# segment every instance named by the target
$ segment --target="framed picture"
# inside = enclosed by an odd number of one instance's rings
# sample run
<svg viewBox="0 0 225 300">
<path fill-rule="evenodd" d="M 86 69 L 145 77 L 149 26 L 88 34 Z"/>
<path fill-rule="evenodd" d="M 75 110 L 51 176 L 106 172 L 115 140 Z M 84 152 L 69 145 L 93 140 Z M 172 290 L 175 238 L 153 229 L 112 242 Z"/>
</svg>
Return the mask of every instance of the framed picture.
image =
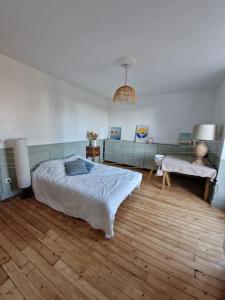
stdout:
<svg viewBox="0 0 225 300">
<path fill-rule="evenodd" d="M 135 138 L 135 142 L 146 143 L 148 141 L 149 127 L 148 125 L 137 125 L 136 127 Z"/>
<path fill-rule="evenodd" d="M 109 134 L 109 139 L 120 140 L 121 138 L 121 134 L 122 128 L 120 127 L 110 127 Z"/>
<path fill-rule="evenodd" d="M 183 133 L 183 132 L 179 134 L 178 144 L 184 146 L 191 146 L 193 144 L 192 137 L 192 133 Z"/>
</svg>

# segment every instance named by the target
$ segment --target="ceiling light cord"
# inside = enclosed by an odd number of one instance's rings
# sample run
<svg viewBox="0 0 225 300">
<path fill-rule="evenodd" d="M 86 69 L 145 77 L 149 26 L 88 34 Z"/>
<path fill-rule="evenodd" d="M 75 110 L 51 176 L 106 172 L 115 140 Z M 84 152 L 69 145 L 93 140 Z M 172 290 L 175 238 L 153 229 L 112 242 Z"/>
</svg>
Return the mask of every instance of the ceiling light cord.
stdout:
<svg viewBox="0 0 225 300">
<path fill-rule="evenodd" d="M 127 71 L 128 65 L 126 64 L 124 64 L 125 70 L 125 87 L 127 84 Z"/>
</svg>

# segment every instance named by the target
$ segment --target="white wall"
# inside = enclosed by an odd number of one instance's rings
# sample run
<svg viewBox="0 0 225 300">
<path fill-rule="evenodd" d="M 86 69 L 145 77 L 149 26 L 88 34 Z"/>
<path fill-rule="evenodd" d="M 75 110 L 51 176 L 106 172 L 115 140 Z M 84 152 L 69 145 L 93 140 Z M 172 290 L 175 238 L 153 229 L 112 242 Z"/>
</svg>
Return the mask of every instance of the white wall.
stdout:
<svg viewBox="0 0 225 300">
<path fill-rule="evenodd" d="M 1 139 L 0 147 L 4 147 L 4 141 L 16 137 L 27 137 L 30 145 L 64 142 L 82 140 L 86 140 L 86 131 L 92 129 L 98 132 L 101 138 L 106 138 L 108 131 L 108 99 L 89 92 L 76 86 L 57 79 L 56 78 L 1 55 L 0 56 L 0 141 Z"/>
<path fill-rule="evenodd" d="M 214 109 L 213 111 L 213 115 L 212 119 L 214 123 L 218 124 L 220 130 L 219 135 L 220 141 L 218 144 L 217 151 L 216 151 L 219 156 L 222 152 L 222 159 L 225 159 L 225 147 L 224 143 L 225 135 L 225 91 L 225 80 L 219 87 L 216 91 L 215 97 L 213 100 L 213 105 Z M 224 144 L 224 148 L 223 146 Z"/>
<path fill-rule="evenodd" d="M 108 136 L 108 126 L 122 126 L 122 139 L 134 140 L 135 126 L 138 124 L 148 124 L 150 127 L 150 134 L 156 142 L 176 142 L 180 132 L 191 132 L 194 123 L 208 122 L 212 122 L 213 100 L 215 97 L 214 92 L 203 91 L 158 95 L 140 98 L 135 106 L 129 105 L 122 105 L 112 104 L 110 100 L 87 91 L 76 86 L 57 79 L 47 74 L 0 55 L 0 139 L 4 140 L 19 137 L 28 137 L 30 145 L 73 141 L 86 139 L 86 131 L 89 129 L 94 129 L 100 134 L 100 138 L 104 138 Z M 221 113 L 220 106 L 224 104 L 222 97 L 221 99 L 221 105 L 218 99 L 218 114 Z M 4 143 L 0 143 L 0 147 L 4 145 Z"/>
<path fill-rule="evenodd" d="M 179 133 L 182 132 L 191 132 L 194 123 L 206 123 L 211 122 L 211 119 L 213 104 L 212 100 L 214 96 L 214 91 L 198 91 L 194 92 L 179 93 L 169 94 L 165 94 L 146 97 L 138 99 L 136 106 L 131 105 L 111 104 L 110 107 L 109 122 L 109 126 L 118 126 L 122 127 L 122 139 L 133 140 L 134 138 L 135 129 L 136 125 L 144 125 L 146 124 L 150 126 L 150 135 L 155 142 L 177 142 Z"/>
</svg>

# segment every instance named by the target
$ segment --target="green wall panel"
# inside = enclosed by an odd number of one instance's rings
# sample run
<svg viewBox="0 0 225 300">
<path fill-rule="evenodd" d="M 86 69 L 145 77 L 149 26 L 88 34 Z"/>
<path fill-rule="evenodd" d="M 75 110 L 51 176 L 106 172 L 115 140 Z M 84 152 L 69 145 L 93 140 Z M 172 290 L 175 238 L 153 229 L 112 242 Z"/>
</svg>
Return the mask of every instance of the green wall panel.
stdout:
<svg viewBox="0 0 225 300">
<path fill-rule="evenodd" d="M 212 205 L 216 207 L 225 209 L 225 160 L 221 160 L 219 166 L 218 174 L 217 179 L 217 184 L 215 188 L 215 192 L 213 196 L 212 203 Z"/>
</svg>

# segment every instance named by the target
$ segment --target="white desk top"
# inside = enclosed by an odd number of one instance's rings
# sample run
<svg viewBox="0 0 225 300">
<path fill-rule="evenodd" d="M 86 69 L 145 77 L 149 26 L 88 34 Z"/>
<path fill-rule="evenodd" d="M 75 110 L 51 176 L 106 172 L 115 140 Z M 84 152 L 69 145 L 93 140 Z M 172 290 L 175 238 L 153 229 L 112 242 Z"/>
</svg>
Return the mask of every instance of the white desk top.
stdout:
<svg viewBox="0 0 225 300">
<path fill-rule="evenodd" d="M 162 175 L 163 171 L 179 173 L 183 174 L 209 178 L 213 182 L 216 177 L 217 173 L 216 169 L 210 166 L 193 164 L 193 158 L 181 155 L 167 155 L 163 161 L 162 162 L 160 169 L 157 173 L 158 176 Z M 161 170 L 161 175 L 160 173 Z"/>
</svg>

